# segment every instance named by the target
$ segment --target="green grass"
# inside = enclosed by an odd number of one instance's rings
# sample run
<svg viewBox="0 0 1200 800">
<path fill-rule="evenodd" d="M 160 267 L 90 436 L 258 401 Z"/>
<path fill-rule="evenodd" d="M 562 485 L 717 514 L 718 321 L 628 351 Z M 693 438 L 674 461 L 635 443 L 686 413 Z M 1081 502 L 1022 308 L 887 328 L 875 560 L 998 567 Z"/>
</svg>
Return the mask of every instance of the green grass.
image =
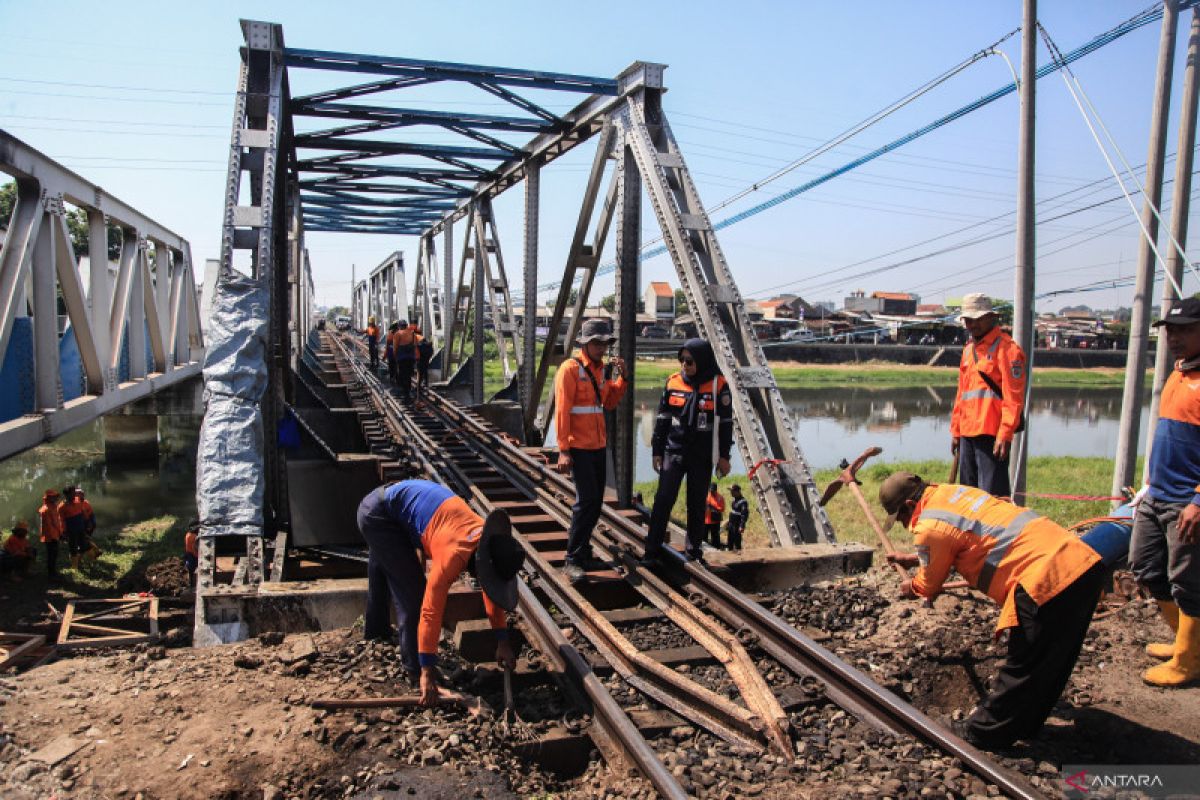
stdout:
<svg viewBox="0 0 1200 800">
<path fill-rule="evenodd" d="M 1114 461 L 1104 458 L 1038 457 L 1030 459 L 1028 487 L 1031 492 L 1054 494 L 1108 495 Z M 914 472 L 933 482 L 944 481 L 949 474 L 950 460 L 904 461 L 870 464 L 858 473 L 862 491 L 877 519 L 882 522 L 886 516 L 877 503 L 878 490 L 883 480 L 894 471 L 903 469 Z M 877 538 L 848 487 L 844 487 L 830 502 L 826 509 L 833 524 L 838 540 L 878 546 Z M 1108 502 L 1085 502 L 1032 497 L 1027 505 L 1064 526 L 1108 513 Z M 726 476 L 718 481 L 728 509 L 730 494 L 728 488 L 731 483 L 739 483 L 750 505 L 751 513 L 744 537 L 745 547 L 768 546 L 769 538 L 754 493 L 750 491 L 745 475 Z M 816 482 L 821 492 L 837 477 L 839 470 L 827 469 L 816 472 Z M 899 548 L 912 544 L 908 532 L 897 526 L 888 535 Z M 652 502 L 657 481 L 636 483 L 634 491 L 641 491 L 648 505 Z M 672 512 L 673 518 L 682 524 L 686 516 L 682 490 Z"/>
<path fill-rule="evenodd" d="M 845 365 L 809 365 L 790 362 L 772 363 L 772 370 L 781 389 L 813 388 L 850 385 L 880 388 L 915 386 L 955 386 L 957 382 L 958 368 L 913 366 L 874 362 Z M 1034 368 L 1034 386 L 1062 386 L 1119 387 L 1123 385 L 1124 371 L 1115 369 L 1038 369 Z M 679 368 L 675 360 L 659 359 L 655 360 L 639 360 L 636 366 L 638 382 L 643 386 L 662 383 Z M 1147 372 L 1147 382 L 1152 376 L 1152 372 Z"/>
<path fill-rule="evenodd" d="M 846 365 L 808 365 L 791 362 L 772 363 L 772 369 L 780 389 L 824 388 L 846 386 L 883 389 L 901 387 L 954 387 L 957 382 L 957 368 L 913 366 L 874 362 Z M 1034 369 L 1034 386 L 1118 388 L 1124 385 L 1124 371 L 1117 369 Z M 678 363 L 670 359 L 639 359 L 636 364 L 636 381 L 640 388 L 661 386 L 669 376 L 678 370 Z M 485 396 L 489 396 L 505 386 L 500 362 L 493 342 L 489 339 L 486 350 L 485 375 Z M 1146 386 L 1150 385 L 1153 371 L 1146 371 Z M 515 360 L 509 363 L 515 370 Z"/>
<path fill-rule="evenodd" d="M 73 582 L 76 586 L 100 593 L 117 591 L 117 583 L 121 578 L 141 571 L 147 566 L 172 556 L 182 556 L 185 520 L 169 515 L 144 520 L 95 536 L 95 542 L 104 553 L 94 562 L 84 561 L 84 568 L 77 573 L 71 572 Z M 60 552 L 60 561 L 66 551 L 64 547 Z"/>
</svg>

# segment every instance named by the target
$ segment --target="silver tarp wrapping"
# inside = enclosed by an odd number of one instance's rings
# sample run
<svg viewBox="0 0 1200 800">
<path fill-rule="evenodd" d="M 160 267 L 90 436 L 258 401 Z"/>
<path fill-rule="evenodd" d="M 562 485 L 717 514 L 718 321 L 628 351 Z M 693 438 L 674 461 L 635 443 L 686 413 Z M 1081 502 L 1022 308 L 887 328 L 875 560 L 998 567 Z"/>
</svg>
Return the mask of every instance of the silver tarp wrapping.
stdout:
<svg viewBox="0 0 1200 800">
<path fill-rule="evenodd" d="M 233 272 L 223 272 L 213 294 L 211 316 L 207 323 L 208 343 L 203 369 L 206 410 L 199 437 L 197 476 L 197 507 L 203 535 L 261 535 L 263 526 L 264 468 L 264 435 L 260 403 L 268 383 L 266 344 L 269 293 L 264 283 Z"/>
</svg>

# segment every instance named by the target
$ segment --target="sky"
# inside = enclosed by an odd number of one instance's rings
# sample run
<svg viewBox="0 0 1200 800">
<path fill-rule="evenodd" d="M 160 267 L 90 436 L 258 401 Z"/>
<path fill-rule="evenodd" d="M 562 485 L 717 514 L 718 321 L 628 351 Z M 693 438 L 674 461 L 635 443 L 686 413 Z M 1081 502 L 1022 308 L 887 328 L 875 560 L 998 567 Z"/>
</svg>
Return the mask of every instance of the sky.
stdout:
<svg viewBox="0 0 1200 800">
<path fill-rule="evenodd" d="M 416 3 L 132 2 L 39 4 L 0 0 L 0 126 L 188 239 L 199 278 L 204 260 L 219 256 L 224 187 L 243 18 L 279 22 L 291 47 L 413 57 L 613 77 L 637 59 L 667 64 L 664 109 L 706 206 L 717 206 L 1006 36 L 1020 26 L 1020 0 L 869 2 L 719 3 Z M 1019 102 L 1015 93 L 864 166 L 720 232 L 720 243 L 743 295 L 763 299 L 784 291 L 838 304 L 852 290 L 912 291 L 931 304 L 978 290 L 1004 299 L 1012 296 Z M 1081 287 L 1135 273 L 1140 229 L 1061 77 L 1054 73 L 1038 82 L 1036 159 L 1038 312 L 1081 304 L 1103 309 L 1131 303 L 1133 288 L 1078 291 Z M 1157 21 L 1074 63 L 1074 73 L 1130 165 L 1145 164 L 1160 31 Z M 717 222 L 856 158 L 1014 80 L 1005 59 L 989 55 L 834 149 L 713 214 Z M 415 266 L 416 238 L 314 232 L 306 236 L 320 305 L 348 304 L 352 266 L 359 278 L 397 249 Z M 543 170 L 539 284 L 560 280 L 594 146 L 588 142 Z M 1038 18 L 1062 51 L 1068 51 L 1148 7 L 1148 0 L 1041 0 Z M 433 87 L 387 98 L 394 105 L 510 114 L 514 109 L 490 95 Z M 495 201 L 501 249 L 514 286 L 518 283 L 523 243 L 523 191 L 516 187 Z M 1185 14 L 1176 53 L 1168 152 L 1174 154 L 1190 11 Z M 358 75 L 291 71 L 292 93 L 358 82 Z M 646 260 L 641 279 L 680 283 L 667 255 Z M 1019 70 L 1020 33 L 998 47 Z M 659 236 L 648 201 L 644 204 L 643 239 Z M 583 98 L 566 95 L 545 101 L 562 112 Z M 612 291 L 611 277 L 597 279 L 595 299 Z M 1049 61 L 1046 47 L 1039 43 L 1039 64 Z M 1184 289 L 1200 289 L 1193 274 Z"/>
</svg>

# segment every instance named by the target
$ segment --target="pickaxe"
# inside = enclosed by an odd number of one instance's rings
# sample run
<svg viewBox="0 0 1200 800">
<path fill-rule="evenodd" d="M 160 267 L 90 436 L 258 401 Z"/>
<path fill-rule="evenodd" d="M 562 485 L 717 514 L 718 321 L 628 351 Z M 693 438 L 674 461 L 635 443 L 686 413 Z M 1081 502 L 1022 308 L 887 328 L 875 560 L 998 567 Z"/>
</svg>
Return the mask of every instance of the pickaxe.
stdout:
<svg viewBox="0 0 1200 800">
<path fill-rule="evenodd" d="M 887 555 L 895 555 L 897 550 L 875 517 L 860 488 L 856 474 L 864 465 L 868 459 L 882 453 L 882 448 L 872 446 L 866 450 L 850 465 L 844 458 L 839 465 L 842 469 L 842 473 L 826 488 L 819 505 L 824 506 L 836 495 L 843 485 L 849 486 L 865 516 L 877 535 Z M 910 578 L 905 568 L 895 562 L 891 562 L 902 581 Z"/>
<path fill-rule="evenodd" d="M 849 486 L 865 516 L 876 534 L 888 556 L 895 556 L 898 552 L 890 538 L 876 518 L 870 506 L 863 495 L 856 475 L 868 459 L 882 453 L 882 448 L 872 446 L 866 450 L 850 465 L 844 458 L 839 465 L 842 469 L 842 473 L 826 488 L 819 505 L 824 506 L 845 485 Z M 905 568 L 898 563 L 890 562 L 903 582 L 909 580 L 910 576 Z M 966 587 L 965 581 L 957 581 L 944 584 L 943 589 Z"/>
</svg>

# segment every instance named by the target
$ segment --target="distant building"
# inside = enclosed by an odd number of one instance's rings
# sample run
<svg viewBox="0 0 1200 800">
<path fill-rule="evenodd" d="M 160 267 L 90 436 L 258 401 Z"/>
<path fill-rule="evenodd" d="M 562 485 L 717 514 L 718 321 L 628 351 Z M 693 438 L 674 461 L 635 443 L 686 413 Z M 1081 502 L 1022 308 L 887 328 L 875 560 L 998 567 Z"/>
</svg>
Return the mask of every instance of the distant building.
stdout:
<svg viewBox="0 0 1200 800">
<path fill-rule="evenodd" d="M 676 312 L 675 305 L 675 293 L 667 282 L 650 282 L 644 296 L 644 305 L 645 313 L 654 317 L 656 321 L 669 323 L 675 319 Z"/>
<path fill-rule="evenodd" d="M 868 296 L 861 290 L 854 292 L 844 300 L 844 308 L 849 311 L 862 312 L 873 314 L 880 313 L 892 315 L 912 315 L 916 314 L 919 297 L 910 293 L 884 292 L 877 291 Z"/>
<path fill-rule="evenodd" d="M 791 304 L 798 298 L 789 295 L 758 302 L 757 304 L 764 320 L 770 320 L 785 319 L 789 320 L 796 319 L 796 311 Z"/>
</svg>

